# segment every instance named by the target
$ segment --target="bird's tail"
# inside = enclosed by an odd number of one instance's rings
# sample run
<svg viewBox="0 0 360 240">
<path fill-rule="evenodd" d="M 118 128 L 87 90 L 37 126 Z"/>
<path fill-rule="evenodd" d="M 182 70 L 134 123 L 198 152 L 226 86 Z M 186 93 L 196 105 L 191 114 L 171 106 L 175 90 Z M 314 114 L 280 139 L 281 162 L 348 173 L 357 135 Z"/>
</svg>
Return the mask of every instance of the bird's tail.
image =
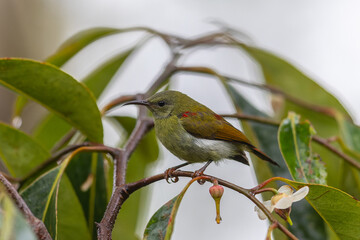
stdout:
<svg viewBox="0 0 360 240">
<path fill-rule="evenodd" d="M 277 163 L 268 156 L 263 152 L 257 148 L 253 146 L 251 146 L 250 149 L 250 151 L 258 157 L 275 165 L 279 166 L 278 163 Z"/>
</svg>

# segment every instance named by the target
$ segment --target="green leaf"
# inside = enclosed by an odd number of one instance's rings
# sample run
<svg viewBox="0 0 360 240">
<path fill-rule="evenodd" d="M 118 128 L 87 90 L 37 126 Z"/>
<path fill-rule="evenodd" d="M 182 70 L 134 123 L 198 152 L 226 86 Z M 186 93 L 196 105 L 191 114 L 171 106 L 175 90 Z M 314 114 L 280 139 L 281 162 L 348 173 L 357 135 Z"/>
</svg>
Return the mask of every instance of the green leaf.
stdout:
<svg viewBox="0 0 360 240">
<path fill-rule="evenodd" d="M 110 35 L 122 32 L 122 30 L 113 28 L 92 28 L 80 32 L 76 34 L 66 41 L 53 55 L 49 57 L 46 61 L 52 64 L 57 66 L 61 66 L 86 46 L 99 39 Z"/>
<path fill-rule="evenodd" d="M 86 224 L 86 220 L 80 204 L 75 192 L 67 176 L 62 174 L 64 170 L 64 164 L 51 170 L 38 177 L 34 182 L 21 191 L 21 195 L 35 216 L 42 220 L 45 224 L 51 236 L 58 239 L 90 239 L 90 235 Z"/>
<path fill-rule="evenodd" d="M 88 76 L 84 78 L 83 82 L 93 93 L 96 99 L 99 97 L 106 87 L 108 85 L 127 58 L 130 56 L 134 49 L 131 49 L 127 51 L 119 54 L 104 63 L 89 74 Z M 34 133 L 34 137 L 44 144 L 48 148 L 46 149 L 51 149 L 72 127 L 67 123 L 54 114 L 50 113 L 45 117 L 43 121 L 39 124 Z"/>
<path fill-rule="evenodd" d="M 96 99 L 97 99 L 108 85 L 112 79 L 118 71 L 127 58 L 133 53 L 134 49 L 134 48 L 131 49 L 125 52 L 123 52 L 115 56 L 101 65 L 92 72 L 82 81 L 93 93 Z"/>
<path fill-rule="evenodd" d="M 141 208 L 146 204 L 150 192 L 145 188 L 132 194 L 131 201 L 125 203 L 116 221 L 113 233 L 113 238 L 115 239 L 121 236 L 126 239 L 134 239 L 136 227 L 138 220 L 142 218 L 143 213 Z M 127 182 L 135 181 L 144 178 L 147 170 L 152 163 L 157 160 L 159 152 L 159 147 L 157 143 L 154 130 L 152 130 L 146 134 L 137 147 L 131 157 L 128 163 L 127 174 Z M 136 124 L 136 119 L 129 117 L 112 117 L 108 120 L 114 120 L 117 125 L 119 133 L 122 133 L 122 145 L 132 132 Z M 112 183 L 112 178 L 109 176 L 110 184 Z"/>
<path fill-rule="evenodd" d="M 287 94 L 297 98 L 302 99 L 308 103 L 319 105 L 325 107 L 329 107 L 343 114 L 348 118 L 350 118 L 346 110 L 337 99 L 311 79 L 289 63 L 275 55 L 264 50 L 258 48 L 242 45 L 242 49 L 246 51 L 259 65 L 263 73 L 266 83 L 281 90 Z M 311 122 L 319 136 L 326 138 L 338 135 L 339 131 L 337 124 L 334 118 L 298 105 L 286 100 L 283 108 L 283 112 L 277 112 L 275 113 L 284 119 L 289 111 L 295 112 Z M 328 175 L 327 180 L 328 184 L 340 188 L 344 188 L 342 185 L 343 177 L 347 175 L 347 172 L 343 172 L 343 160 L 328 150 L 321 146 L 314 144 L 313 151 L 319 153 L 325 163 Z M 306 99 L 304 99 L 304 93 L 306 93 Z"/>
<path fill-rule="evenodd" d="M 13 122 L 16 117 L 20 117 L 22 112 L 24 108 L 28 102 L 28 99 L 25 97 L 21 95 L 18 95 L 14 104 L 13 111 L 12 120 Z"/>
<path fill-rule="evenodd" d="M 181 193 L 169 201 L 165 204 L 152 216 L 147 225 L 145 230 L 143 240 L 170 240 L 173 232 L 175 220 L 179 206 L 181 202 L 184 195 L 191 184 L 199 178 L 194 178 L 185 186 Z"/>
<path fill-rule="evenodd" d="M 280 176 L 286 178 L 290 177 L 289 173 L 286 168 L 286 165 L 281 154 L 277 141 L 278 126 L 272 125 L 251 121 L 242 120 L 241 123 L 244 129 L 245 133 L 253 143 L 278 163 L 280 167 L 275 166 L 264 161 L 260 159 L 253 155 L 251 157 L 257 176 L 258 182 L 262 182 L 269 178 L 273 176 Z M 239 112 L 253 116 L 262 117 L 271 120 L 270 116 L 260 111 L 256 108 L 241 95 L 234 87 L 229 84 L 225 83 L 225 86 L 238 112 Z"/>
<path fill-rule="evenodd" d="M 343 151 L 347 154 L 355 159 L 360 160 L 360 127 L 346 120 L 343 116 L 338 114 L 337 119 L 341 133 L 341 139 L 338 139 L 339 144 Z M 346 191 L 350 194 L 360 199 L 360 170 L 355 168 L 349 164 L 345 164 L 344 171 L 348 174 L 344 174 L 343 181 L 343 185 L 346 186 Z"/>
<path fill-rule="evenodd" d="M 306 198 L 307 200 L 336 234 L 341 240 L 354 240 L 359 239 L 360 233 L 360 202 L 347 193 L 333 187 L 316 184 L 308 184 L 299 182 L 291 181 L 287 179 L 279 179 L 298 189 L 304 186 L 309 186 L 309 193 Z M 292 208 L 296 208 L 295 204 Z"/>
<path fill-rule="evenodd" d="M 5 240 L 9 239 L 20 240 L 24 239 L 31 240 L 36 240 L 37 238 L 26 220 L 9 197 L 5 193 L 4 186 L 0 184 L 0 239 Z"/>
<path fill-rule="evenodd" d="M 105 175 L 103 154 L 95 153 L 87 153 L 80 153 L 73 158 L 66 169 L 66 174 L 69 178 L 77 196 L 80 202 L 88 224 L 88 226 L 92 239 L 96 239 L 96 231 L 95 222 L 100 222 L 106 209 L 108 190 L 106 187 L 106 180 Z M 109 192 L 111 193 L 111 188 Z"/>
<path fill-rule="evenodd" d="M 103 131 L 100 113 L 93 96 L 85 87 L 70 76 L 55 67 L 51 65 L 30 60 L 18 59 L 0 59 L 0 83 L 7 87 L 27 96 L 42 104 L 50 110 L 56 113 L 88 136 L 91 141 L 102 142 L 103 136 Z"/>
<path fill-rule="evenodd" d="M 315 131 L 309 121 L 300 122 L 300 116 L 292 112 L 290 112 L 287 118 L 283 120 L 279 128 L 278 136 L 280 148 L 289 170 L 294 180 L 307 183 L 313 183 L 326 184 L 326 171 L 324 165 L 320 161 L 319 156 L 313 153 L 310 145 L 311 139 Z"/>
<path fill-rule="evenodd" d="M 50 151 L 58 141 L 68 133 L 72 128 L 68 123 L 61 118 L 56 115 L 52 113 L 48 113 L 41 122 L 35 129 L 33 135 L 33 137 L 43 145 L 46 149 Z"/>
<path fill-rule="evenodd" d="M 245 133 L 252 143 L 259 147 L 280 165 L 280 167 L 274 166 L 252 155 L 251 157 L 258 182 L 262 182 L 274 176 L 280 176 L 285 178 L 289 178 L 291 177 L 281 154 L 277 140 L 278 126 L 243 120 L 241 123 Z M 293 222 L 293 226 L 289 226 L 289 230 L 301 239 L 323 240 L 326 235 L 324 223 L 320 216 L 316 212 L 306 201 L 301 201 L 303 202 L 297 203 L 297 207 L 292 209 L 291 216 Z M 228 84 L 224 84 L 235 105 L 237 110 L 249 115 L 267 118 L 271 118 L 257 109 L 240 94 L 235 88 Z M 274 235 L 274 239 L 288 239 L 281 233 L 275 230 Z M 271 187 L 278 188 L 281 186 L 275 184 Z M 271 196 L 263 194 L 264 199 Z M 277 220 L 282 221 L 282 219 Z"/>
<path fill-rule="evenodd" d="M 47 59 L 45 61 L 54 65 L 60 67 L 64 64 L 71 58 L 84 48 L 95 41 L 104 37 L 114 34 L 122 32 L 121 30 L 112 28 L 94 28 L 82 31 L 73 36 L 69 39 L 51 56 Z M 17 98 L 16 103 L 14 107 L 14 117 L 19 116 L 28 100 L 25 96 L 19 95 Z"/>
<path fill-rule="evenodd" d="M 24 176 L 41 163 L 50 157 L 50 154 L 38 143 L 33 139 L 24 133 L 5 124 L 0 123 L 0 156 L 10 174 L 15 177 L 22 177 Z"/>
<path fill-rule="evenodd" d="M 263 72 L 266 82 L 283 90 L 292 96 L 300 99 L 304 99 L 304 90 L 306 90 L 306 102 L 317 104 L 326 107 L 331 107 L 344 114 L 348 117 L 351 117 L 346 110 L 341 104 L 338 99 L 333 96 L 318 84 L 285 60 L 267 51 L 258 48 L 242 45 L 242 48 L 254 59 L 259 63 Z"/>
<path fill-rule="evenodd" d="M 341 130 L 341 136 L 343 140 L 343 141 L 347 147 L 343 147 L 344 150 L 348 152 L 355 157 L 359 159 L 360 157 L 360 127 L 352 123 L 345 119 L 342 115 L 338 114 L 336 118 L 338 122 L 339 126 Z"/>
</svg>

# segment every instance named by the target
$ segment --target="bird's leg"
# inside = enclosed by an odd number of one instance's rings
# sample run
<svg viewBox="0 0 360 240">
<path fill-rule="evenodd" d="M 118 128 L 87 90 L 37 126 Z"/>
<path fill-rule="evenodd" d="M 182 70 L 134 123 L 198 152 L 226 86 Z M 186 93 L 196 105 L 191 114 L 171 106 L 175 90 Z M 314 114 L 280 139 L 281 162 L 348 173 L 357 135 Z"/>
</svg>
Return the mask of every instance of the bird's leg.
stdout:
<svg viewBox="0 0 360 240">
<path fill-rule="evenodd" d="M 192 176 L 193 178 L 196 177 L 203 175 L 203 174 L 206 169 L 213 161 L 211 160 L 209 160 L 203 167 L 194 172 L 194 174 Z"/>
<path fill-rule="evenodd" d="M 186 163 L 181 164 L 168 169 L 165 172 L 165 178 L 168 183 L 169 183 L 169 179 L 172 178 L 172 173 L 178 169 L 185 166 L 189 165 L 191 163 L 186 162 Z M 178 177 L 177 176 L 174 180 L 170 180 L 173 182 L 177 182 L 178 181 Z"/>
</svg>

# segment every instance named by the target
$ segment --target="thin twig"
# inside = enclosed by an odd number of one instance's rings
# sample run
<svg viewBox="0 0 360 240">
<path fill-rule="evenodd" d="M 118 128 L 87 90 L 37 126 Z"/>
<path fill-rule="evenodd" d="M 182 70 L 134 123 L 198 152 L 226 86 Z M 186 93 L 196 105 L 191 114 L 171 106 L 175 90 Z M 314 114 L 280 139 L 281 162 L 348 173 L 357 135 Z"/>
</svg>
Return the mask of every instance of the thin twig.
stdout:
<svg viewBox="0 0 360 240">
<path fill-rule="evenodd" d="M 88 142 L 86 142 L 79 144 L 75 145 L 71 145 L 57 152 L 51 157 L 37 166 L 27 174 L 23 177 L 16 180 L 20 183 L 23 183 L 28 179 L 35 175 L 49 166 L 60 159 L 67 154 L 72 152 L 77 149 L 81 147 L 89 146 L 92 144 Z"/>
<path fill-rule="evenodd" d="M 327 140 L 322 138 L 318 136 L 313 136 L 312 139 L 317 143 L 324 146 L 325 147 L 340 157 L 353 166 L 358 169 L 360 169 L 360 162 L 357 161 L 352 158 L 346 154 L 340 151 L 333 146 L 329 144 Z"/>
<path fill-rule="evenodd" d="M 247 81 L 242 80 L 237 78 L 224 75 L 218 73 L 212 69 L 207 67 L 197 66 L 190 66 L 184 67 L 178 66 L 176 70 L 178 73 L 179 71 L 190 72 L 211 75 L 215 76 L 219 78 L 229 80 L 245 85 L 253 87 L 264 90 L 269 91 L 274 94 L 278 94 L 282 96 L 289 101 L 293 103 L 303 107 L 323 114 L 331 117 L 335 118 L 336 114 L 336 110 L 332 108 L 322 106 L 310 103 L 298 98 L 294 97 L 279 89 L 275 87 L 265 84 L 252 83 Z"/>
<path fill-rule="evenodd" d="M 134 100 L 136 99 L 136 95 L 126 95 L 118 97 L 117 98 L 113 100 L 103 107 L 101 111 L 101 115 L 103 115 L 108 111 L 111 109 L 115 108 L 114 107 L 124 103 L 125 102 L 129 101 Z"/>
<path fill-rule="evenodd" d="M 319 144 L 328 149 L 350 164 L 354 167 L 360 170 L 360 162 L 359 162 L 352 158 L 348 155 L 342 152 L 333 146 L 329 144 L 328 140 L 315 135 L 311 137 L 315 142 Z M 243 120 L 248 120 L 261 123 L 266 124 L 277 126 L 280 124 L 276 122 L 269 119 L 260 117 L 242 114 L 228 114 L 226 115 L 221 115 L 224 117 L 232 117 L 237 118 Z"/>
<path fill-rule="evenodd" d="M 52 239 L 43 222 L 34 216 L 33 214 L 25 202 L 10 182 L 0 173 L 0 181 L 4 186 L 8 194 L 14 202 L 15 204 L 23 214 L 25 218 L 28 222 L 32 228 L 34 232 L 40 240 L 50 240 Z"/>
<path fill-rule="evenodd" d="M 59 140 L 60 141 L 56 143 L 52 149 L 51 152 L 54 153 L 60 149 L 67 143 L 71 140 L 71 138 L 75 135 L 78 130 L 73 128 L 74 129 L 71 129 L 63 138 Z"/>
<path fill-rule="evenodd" d="M 272 120 L 268 118 L 261 117 L 250 115 L 238 113 L 234 114 L 219 114 L 223 117 L 227 118 L 235 118 L 243 120 L 247 120 L 261 123 L 269 125 L 278 126 L 279 126 L 279 122 Z"/>
</svg>

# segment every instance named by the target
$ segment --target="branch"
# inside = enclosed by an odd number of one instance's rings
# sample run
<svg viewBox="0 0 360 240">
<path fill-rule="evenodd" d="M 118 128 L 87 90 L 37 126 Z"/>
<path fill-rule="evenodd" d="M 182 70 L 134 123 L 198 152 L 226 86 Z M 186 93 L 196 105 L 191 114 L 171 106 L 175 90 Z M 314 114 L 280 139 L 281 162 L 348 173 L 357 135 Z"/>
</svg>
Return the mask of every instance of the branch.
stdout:
<svg viewBox="0 0 360 240">
<path fill-rule="evenodd" d="M 19 194 L 7 179 L 0 173 L 0 181 L 4 186 L 8 194 L 13 200 L 15 204 L 22 213 L 32 228 L 32 229 L 37 236 L 39 240 L 50 240 L 52 239 L 45 226 L 43 222 L 34 216 L 33 214 Z"/>
<path fill-rule="evenodd" d="M 360 170 L 360 162 L 357 161 L 352 158 L 344 153 L 340 151 L 333 146 L 329 144 L 327 140 L 322 138 L 318 136 L 313 136 L 313 138 L 312 139 L 319 144 L 322 145 L 328 149 L 332 152 L 339 156 L 341 158 L 342 158 L 347 162 L 356 168 Z"/>
<path fill-rule="evenodd" d="M 128 197 L 127 191 L 125 186 L 127 165 L 131 155 L 140 141 L 143 137 L 153 126 L 153 121 L 146 116 L 147 111 L 145 107 L 139 107 L 139 114 L 137 123 L 124 148 L 124 149 L 118 151 L 114 157 L 114 177 L 113 192 L 101 222 L 96 225 L 98 230 L 97 234 L 99 239 L 111 239 L 111 235 L 115 222 L 117 216 L 120 209 L 122 205 L 121 202 L 125 201 Z M 141 99 L 144 97 L 142 95 L 138 95 L 137 99 Z"/>
<path fill-rule="evenodd" d="M 203 74 L 212 75 L 217 77 L 221 80 L 229 80 L 245 85 L 268 91 L 274 94 L 278 94 L 282 96 L 289 101 L 295 104 L 319 113 L 335 118 L 337 110 L 331 108 L 318 105 L 310 103 L 298 98 L 294 97 L 279 89 L 270 85 L 264 84 L 253 83 L 232 77 L 220 74 L 210 68 L 198 66 L 192 66 L 188 67 L 177 67 L 176 71 L 193 72 Z"/>
<path fill-rule="evenodd" d="M 265 214 L 272 223 L 275 223 L 280 230 L 291 239 L 297 239 L 288 229 L 279 223 L 276 219 L 268 210 L 252 193 L 251 189 L 246 189 L 229 182 L 210 175 L 203 175 L 205 181 L 212 182 L 215 178 L 219 184 L 229 188 L 240 193 L 245 196 L 260 208 Z M 166 172 L 161 174 L 159 174 L 149 177 L 145 178 L 135 182 L 127 184 L 120 188 L 115 189 L 113 196 L 116 196 L 118 206 L 118 210 L 126 200 L 129 196 L 129 195 L 138 190 L 153 183 L 162 180 L 164 180 L 167 176 Z M 186 177 L 191 178 L 194 176 L 194 172 L 185 171 L 181 171 L 177 170 L 172 173 L 172 176 L 176 178 L 179 177 Z"/>
<path fill-rule="evenodd" d="M 80 144 L 75 145 L 71 145 L 57 152 L 51 157 L 37 166 L 22 178 L 15 178 L 12 180 L 19 182 L 19 183 L 23 183 L 28 179 L 49 166 L 53 163 L 57 161 L 67 154 L 72 152 L 77 149 L 81 147 L 90 146 L 91 144 L 92 143 L 85 142 Z"/>
<path fill-rule="evenodd" d="M 348 155 L 338 150 L 338 149 L 331 145 L 329 143 L 326 139 L 320 137 L 315 135 L 316 136 L 312 136 L 312 139 L 317 143 L 328 149 L 350 164 L 354 167 L 360 170 L 360 162 L 359 162 L 352 158 Z M 226 114 L 221 116 L 226 117 L 230 117 L 237 118 L 243 120 L 248 120 L 261 123 L 270 125 L 279 126 L 280 124 L 270 119 L 254 116 L 242 114 Z"/>
</svg>

